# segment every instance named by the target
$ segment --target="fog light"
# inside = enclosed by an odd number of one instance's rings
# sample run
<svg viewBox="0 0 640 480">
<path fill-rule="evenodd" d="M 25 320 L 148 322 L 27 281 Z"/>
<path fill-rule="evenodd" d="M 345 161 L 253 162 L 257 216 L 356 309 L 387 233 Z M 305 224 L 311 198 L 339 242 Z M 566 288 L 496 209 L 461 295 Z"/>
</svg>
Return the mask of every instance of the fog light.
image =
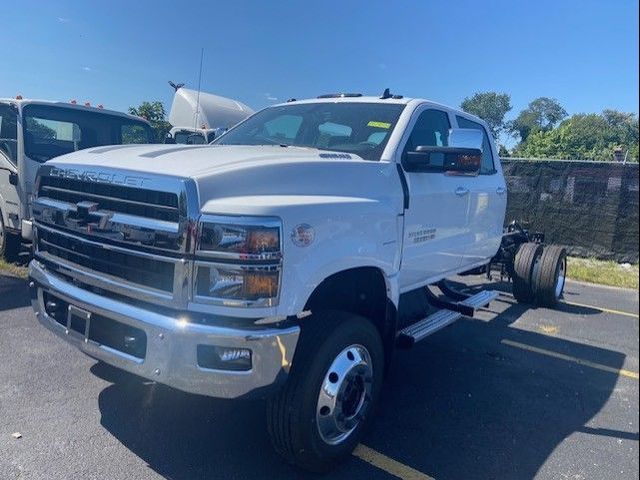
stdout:
<svg viewBox="0 0 640 480">
<path fill-rule="evenodd" d="M 213 346 L 203 345 L 198 345 L 197 350 L 197 357 L 198 365 L 203 368 L 219 370 L 240 371 L 247 371 L 251 369 L 252 365 L 252 353 L 250 349 L 242 348 Z"/>
</svg>

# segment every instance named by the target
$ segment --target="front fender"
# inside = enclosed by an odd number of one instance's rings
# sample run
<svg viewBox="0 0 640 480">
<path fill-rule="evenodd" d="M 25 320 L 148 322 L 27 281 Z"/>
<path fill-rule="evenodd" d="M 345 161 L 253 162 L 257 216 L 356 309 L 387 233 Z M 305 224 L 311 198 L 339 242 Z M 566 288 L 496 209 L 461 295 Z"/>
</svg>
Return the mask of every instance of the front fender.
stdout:
<svg viewBox="0 0 640 480">
<path fill-rule="evenodd" d="M 285 240 L 281 303 L 282 313 L 288 315 L 296 314 L 302 311 L 307 301 L 317 286 L 330 276 L 343 271 L 360 267 L 376 267 L 383 273 L 387 284 L 387 296 L 397 306 L 398 296 L 397 275 L 399 267 L 401 239 L 396 213 L 375 201 L 358 205 L 343 203 L 328 216 L 324 209 L 319 209 L 316 213 L 306 208 L 304 220 L 299 222 L 285 221 Z M 305 223 L 313 227 L 315 234 L 314 242 L 307 247 L 296 246 L 288 235 L 298 223 Z"/>
</svg>

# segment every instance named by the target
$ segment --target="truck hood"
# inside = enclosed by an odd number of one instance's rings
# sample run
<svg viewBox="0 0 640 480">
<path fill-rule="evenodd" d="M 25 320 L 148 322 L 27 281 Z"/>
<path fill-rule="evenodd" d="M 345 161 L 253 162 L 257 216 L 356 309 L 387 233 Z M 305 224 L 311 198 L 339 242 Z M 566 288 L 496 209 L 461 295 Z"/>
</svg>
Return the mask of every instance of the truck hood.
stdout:
<svg viewBox="0 0 640 480">
<path fill-rule="evenodd" d="M 366 162 L 355 154 L 340 154 L 316 149 L 299 147 L 263 146 L 183 145 L 118 145 L 87 149 L 59 157 L 50 162 L 60 166 L 99 166 L 142 173 L 161 174 L 197 179 L 230 168 L 246 168 L 256 164 L 290 162 L 320 162 L 328 164 L 335 163 L 336 158 L 360 162 Z"/>
<path fill-rule="evenodd" d="M 305 197 L 308 202 L 310 196 L 364 198 L 389 201 L 397 203 L 400 190 L 398 174 L 393 163 L 385 161 L 378 162 L 365 160 L 356 155 L 298 147 L 200 145 L 188 146 L 131 145 L 98 147 L 77 152 L 59 157 L 46 164 L 60 168 L 81 171 L 99 171 L 101 167 L 133 175 L 149 174 L 155 176 L 162 175 L 194 179 L 198 187 L 201 211 L 206 211 L 205 205 L 212 202 L 220 206 L 220 200 L 251 196 L 253 204 L 261 202 L 260 196 L 266 203 L 276 195 L 284 202 L 294 201 L 291 196 Z"/>
</svg>

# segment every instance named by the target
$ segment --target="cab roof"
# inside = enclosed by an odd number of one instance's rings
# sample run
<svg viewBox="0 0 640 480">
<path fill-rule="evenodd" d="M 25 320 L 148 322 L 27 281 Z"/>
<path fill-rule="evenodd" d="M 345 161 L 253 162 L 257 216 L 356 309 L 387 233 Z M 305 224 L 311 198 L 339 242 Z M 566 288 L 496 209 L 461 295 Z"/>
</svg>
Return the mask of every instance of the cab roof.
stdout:
<svg viewBox="0 0 640 480">
<path fill-rule="evenodd" d="M 473 120 L 486 126 L 486 124 L 483 120 L 476 116 L 460 109 L 449 106 L 427 99 L 398 96 L 386 98 L 382 98 L 379 96 L 371 96 L 348 94 L 341 97 L 339 93 L 334 96 L 322 96 L 315 98 L 297 100 L 293 99 L 273 106 L 283 106 L 295 104 L 332 103 L 362 103 L 393 104 L 408 105 L 416 107 L 424 104 L 453 112 L 455 115 L 459 115 Z"/>
<path fill-rule="evenodd" d="M 93 112 L 104 113 L 106 114 L 134 119 L 149 123 L 147 120 L 141 117 L 122 112 L 99 107 L 91 105 L 92 106 L 87 106 L 78 103 L 76 104 L 68 102 L 52 101 L 36 99 L 28 99 L 24 98 L 20 99 L 12 98 L 0 98 L 0 103 L 10 103 L 21 107 L 32 104 L 35 105 L 44 105 L 51 106 L 74 109 Z"/>
</svg>

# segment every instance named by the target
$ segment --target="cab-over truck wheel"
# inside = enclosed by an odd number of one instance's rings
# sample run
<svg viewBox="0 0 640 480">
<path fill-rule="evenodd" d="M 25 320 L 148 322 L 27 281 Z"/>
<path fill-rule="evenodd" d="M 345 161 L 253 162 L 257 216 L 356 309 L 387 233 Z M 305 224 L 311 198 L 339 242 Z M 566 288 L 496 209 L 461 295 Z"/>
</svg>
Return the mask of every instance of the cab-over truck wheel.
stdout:
<svg viewBox="0 0 640 480">
<path fill-rule="evenodd" d="M 295 353 L 289 378 L 282 391 L 268 401 L 267 412 L 268 431 L 275 449 L 289 462 L 305 469 L 316 472 L 326 472 L 349 456 L 358 443 L 373 414 L 382 384 L 384 365 L 384 351 L 380 334 L 371 321 L 351 313 L 335 311 L 323 311 L 305 318 L 302 327 L 301 338 Z"/>
<path fill-rule="evenodd" d="M 9 232 L 6 228 L 3 219 L 3 214 L 0 209 L 0 257 L 11 262 L 16 260 L 18 256 L 20 247 L 20 237 L 17 235 Z"/>
</svg>

